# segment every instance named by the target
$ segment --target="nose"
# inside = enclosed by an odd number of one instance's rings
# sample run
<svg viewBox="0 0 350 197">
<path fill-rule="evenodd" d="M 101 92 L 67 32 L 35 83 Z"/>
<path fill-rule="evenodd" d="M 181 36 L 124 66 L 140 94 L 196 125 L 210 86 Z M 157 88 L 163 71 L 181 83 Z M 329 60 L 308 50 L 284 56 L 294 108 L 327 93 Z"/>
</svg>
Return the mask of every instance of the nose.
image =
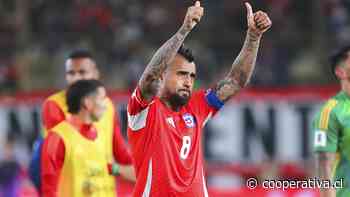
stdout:
<svg viewBox="0 0 350 197">
<path fill-rule="evenodd" d="M 183 86 L 187 88 L 187 89 L 191 88 L 192 82 L 191 78 L 190 77 L 186 77 L 183 82 Z"/>
<path fill-rule="evenodd" d="M 74 74 L 72 77 L 73 81 L 77 81 L 82 79 L 83 78 L 82 75 L 78 74 Z"/>
<path fill-rule="evenodd" d="M 185 82 L 184 81 L 183 86 L 187 89 L 191 88 L 190 87 L 190 84 Z"/>
</svg>

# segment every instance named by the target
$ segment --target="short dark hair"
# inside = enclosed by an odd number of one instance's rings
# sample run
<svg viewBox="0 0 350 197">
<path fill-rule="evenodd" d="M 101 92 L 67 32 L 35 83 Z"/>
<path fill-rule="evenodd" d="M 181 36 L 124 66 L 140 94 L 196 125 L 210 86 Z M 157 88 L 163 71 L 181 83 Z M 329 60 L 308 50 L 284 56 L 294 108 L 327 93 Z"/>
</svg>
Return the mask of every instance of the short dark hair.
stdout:
<svg viewBox="0 0 350 197">
<path fill-rule="evenodd" d="M 338 65 L 348 57 L 348 52 L 350 52 L 350 45 L 347 45 L 339 49 L 334 53 L 331 55 L 329 59 L 331 67 L 332 70 L 331 70 L 334 75 L 335 75 L 335 70 Z"/>
<path fill-rule="evenodd" d="M 68 57 L 68 59 L 84 58 L 89 58 L 93 60 L 94 60 L 94 58 L 92 54 L 89 50 L 85 49 L 78 49 L 71 51 Z"/>
<path fill-rule="evenodd" d="M 184 44 L 178 49 L 177 53 L 184 57 L 187 61 L 192 62 L 194 62 L 194 56 L 191 49 L 186 47 Z"/>
<path fill-rule="evenodd" d="M 103 87 L 103 85 L 100 81 L 96 80 L 79 80 L 71 85 L 68 89 L 66 93 L 66 101 L 68 108 L 68 112 L 72 114 L 77 114 L 81 109 L 82 102 L 84 98 L 96 92 L 99 87 Z"/>
</svg>

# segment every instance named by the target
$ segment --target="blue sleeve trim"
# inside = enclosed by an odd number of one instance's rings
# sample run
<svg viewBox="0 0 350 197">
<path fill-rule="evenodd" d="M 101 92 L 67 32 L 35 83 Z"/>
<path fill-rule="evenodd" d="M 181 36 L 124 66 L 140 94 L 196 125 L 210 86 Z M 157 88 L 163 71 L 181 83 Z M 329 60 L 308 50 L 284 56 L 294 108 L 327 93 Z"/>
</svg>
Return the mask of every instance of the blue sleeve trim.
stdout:
<svg viewBox="0 0 350 197">
<path fill-rule="evenodd" d="M 29 167 L 29 176 L 32 181 L 33 181 L 34 185 L 40 193 L 41 181 L 41 154 L 42 146 L 44 141 L 42 137 L 40 135 L 36 140 L 34 144 L 33 149 L 32 155 Z"/>
<path fill-rule="evenodd" d="M 224 104 L 217 96 L 215 92 L 211 89 L 209 89 L 208 91 L 207 89 L 206 95 L 206 99 L 208 104 L 218 110 L 222 108 Z"/>
</svg>

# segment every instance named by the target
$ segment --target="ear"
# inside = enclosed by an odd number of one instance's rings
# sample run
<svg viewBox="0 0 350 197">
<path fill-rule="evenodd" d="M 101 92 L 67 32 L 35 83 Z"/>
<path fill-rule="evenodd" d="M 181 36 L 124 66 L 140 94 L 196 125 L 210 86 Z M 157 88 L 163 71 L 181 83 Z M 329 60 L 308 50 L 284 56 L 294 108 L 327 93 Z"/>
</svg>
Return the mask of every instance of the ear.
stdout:
<svg viewBox="0 0 350 197">
<path fill-rule="evenodd" d="M 166 68 L 160 75 L 160 79 L 159 77 L 160 81 L 163 81 L 166 77 L 167 72 L 168 72 Z"/>
<path fill-rule="evenodd" d="M 335 75 L 341 80 L 346 79 L 347 78 L 346 73 L 344 69 L 345 68 L 343 68 L 339 66 L 338 65 L 335 69 Z"/>
<path fill-rule="evenodd" d="M 101 79 L 100 78 L 100 73 L 98 69 L 96 67 L 95 69 L 95 75 L 97 80 Z"/>
</svg>

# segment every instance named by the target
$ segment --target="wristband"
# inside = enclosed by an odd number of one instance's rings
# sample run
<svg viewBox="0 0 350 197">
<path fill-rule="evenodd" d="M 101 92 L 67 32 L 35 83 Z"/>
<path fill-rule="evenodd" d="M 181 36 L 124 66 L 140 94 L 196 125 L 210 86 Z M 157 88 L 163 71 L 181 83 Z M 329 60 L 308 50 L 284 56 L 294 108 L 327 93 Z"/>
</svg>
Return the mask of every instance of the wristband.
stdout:
<svg viewBox="0 0 350 197">
<path fill-rule="evenodd" d="M 112 163 L 112 175 L 115 175 L 116 176 L 120 174 L 120 168 L 118 164 L 114 163 L 113 165 Z"/>
</svg>

